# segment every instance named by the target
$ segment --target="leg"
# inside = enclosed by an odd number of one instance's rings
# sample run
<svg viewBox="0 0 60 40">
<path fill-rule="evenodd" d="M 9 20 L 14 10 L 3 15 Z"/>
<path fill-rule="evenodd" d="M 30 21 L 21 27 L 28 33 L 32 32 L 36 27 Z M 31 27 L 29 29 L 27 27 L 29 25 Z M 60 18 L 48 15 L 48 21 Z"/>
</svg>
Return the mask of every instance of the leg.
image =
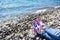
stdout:
<svg viewBox="0 0 60 40">
<path fill-rule="evenodd" d="M 60 30 L 55 29 L 47 27 L 46 27 L 43 32 L 43 36 L 45 36 L 45 37 L 50 39 L 54 39 L 58 40 L 59 39 L 60 40 Z"/>
</svg>

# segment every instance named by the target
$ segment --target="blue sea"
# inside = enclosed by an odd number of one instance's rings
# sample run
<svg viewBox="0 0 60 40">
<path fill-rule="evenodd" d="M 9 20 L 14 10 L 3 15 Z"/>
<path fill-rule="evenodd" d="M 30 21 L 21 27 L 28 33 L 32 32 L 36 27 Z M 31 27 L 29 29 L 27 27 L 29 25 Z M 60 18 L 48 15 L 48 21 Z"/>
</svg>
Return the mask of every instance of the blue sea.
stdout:
<svg viewBox="0 0 60 40">
<path fill-rule="evenodd" d="M 4 18 L 8 16 L 16 16 L 18 14 L 22 15 L 20 14 L 23 13 L 24 14 L 26 12 L 32 12 L 41 8 L 47 7 L 51 7 L 60 6 L 60 0 L 0 0 L 0 18 Z"/>
</svg>

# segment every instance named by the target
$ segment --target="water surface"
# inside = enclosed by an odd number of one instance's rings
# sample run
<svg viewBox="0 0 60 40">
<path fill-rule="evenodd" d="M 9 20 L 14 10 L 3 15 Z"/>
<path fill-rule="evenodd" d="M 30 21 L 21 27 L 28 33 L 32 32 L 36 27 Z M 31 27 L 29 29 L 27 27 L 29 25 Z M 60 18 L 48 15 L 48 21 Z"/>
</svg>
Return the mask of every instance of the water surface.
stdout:
<svg viewBox="0 0 60 40">
<path fill-rule="evenodd" d="M 4 18 L 4 17 L 9 15 L 13 16 L 15 16 L 17 14 L 23 13 L 24 14 L 26 12 L 31 12 L 38 9 L 46 7 L 50 7 L 59 6 L 60 4 L 60 0 L 0 0 L 0 18 Z M 13 15 L 11 15 L 11 14 L 12 14 Z"/>
</svg>

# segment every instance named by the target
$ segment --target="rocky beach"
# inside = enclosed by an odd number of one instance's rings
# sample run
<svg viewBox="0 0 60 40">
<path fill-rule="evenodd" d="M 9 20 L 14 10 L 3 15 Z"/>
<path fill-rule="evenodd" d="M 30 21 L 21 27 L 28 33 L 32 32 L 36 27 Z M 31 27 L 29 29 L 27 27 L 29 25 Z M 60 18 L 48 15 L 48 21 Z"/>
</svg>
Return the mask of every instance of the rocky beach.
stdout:
<svg viewBox="0 0 60 40">
<path fill-rule="evenodd" d="M 32 24 L 34 20 L 34 19 L 38 18 L 38 17 L 42 19 L 42 20 L 45 24 L 45 25 L 56 29 L 60 29 L 60 7 L 56 7 L 54 8 L 49 8 L 41 10 L 39 10 L 30 14 L 25 15 L 21 17 L 20 16 L 13 18 L 8 18 L 3 21 L 0 22 L 0 40 L 33 40 L 37 40 L 40 38 L 38 37 L 36 37 L 36 39 L 35 38 L 34 32 L 33 29 L 33 24 Z M 41 37 L 40 40 L 41 40 L 43 39 L 42 38 Z M 44 39 L 42 40 L 47 40 L 45 39 Z"/>
</svg>

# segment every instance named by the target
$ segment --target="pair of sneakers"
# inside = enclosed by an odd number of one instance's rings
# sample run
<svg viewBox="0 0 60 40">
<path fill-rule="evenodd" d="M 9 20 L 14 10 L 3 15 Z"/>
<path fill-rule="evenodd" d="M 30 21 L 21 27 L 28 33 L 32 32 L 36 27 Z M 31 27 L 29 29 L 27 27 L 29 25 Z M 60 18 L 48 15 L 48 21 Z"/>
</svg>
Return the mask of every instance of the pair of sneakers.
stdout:
<svg viewBox="0 0 60 40">
<path fill-rule="evenodd" d="M 34 33 L 36 34 L 37 33 L 41 34 L 43 30 L 45 25 L 40 18 L 38 18 L 33 21 L 34 29 Z"/>
</svg>

